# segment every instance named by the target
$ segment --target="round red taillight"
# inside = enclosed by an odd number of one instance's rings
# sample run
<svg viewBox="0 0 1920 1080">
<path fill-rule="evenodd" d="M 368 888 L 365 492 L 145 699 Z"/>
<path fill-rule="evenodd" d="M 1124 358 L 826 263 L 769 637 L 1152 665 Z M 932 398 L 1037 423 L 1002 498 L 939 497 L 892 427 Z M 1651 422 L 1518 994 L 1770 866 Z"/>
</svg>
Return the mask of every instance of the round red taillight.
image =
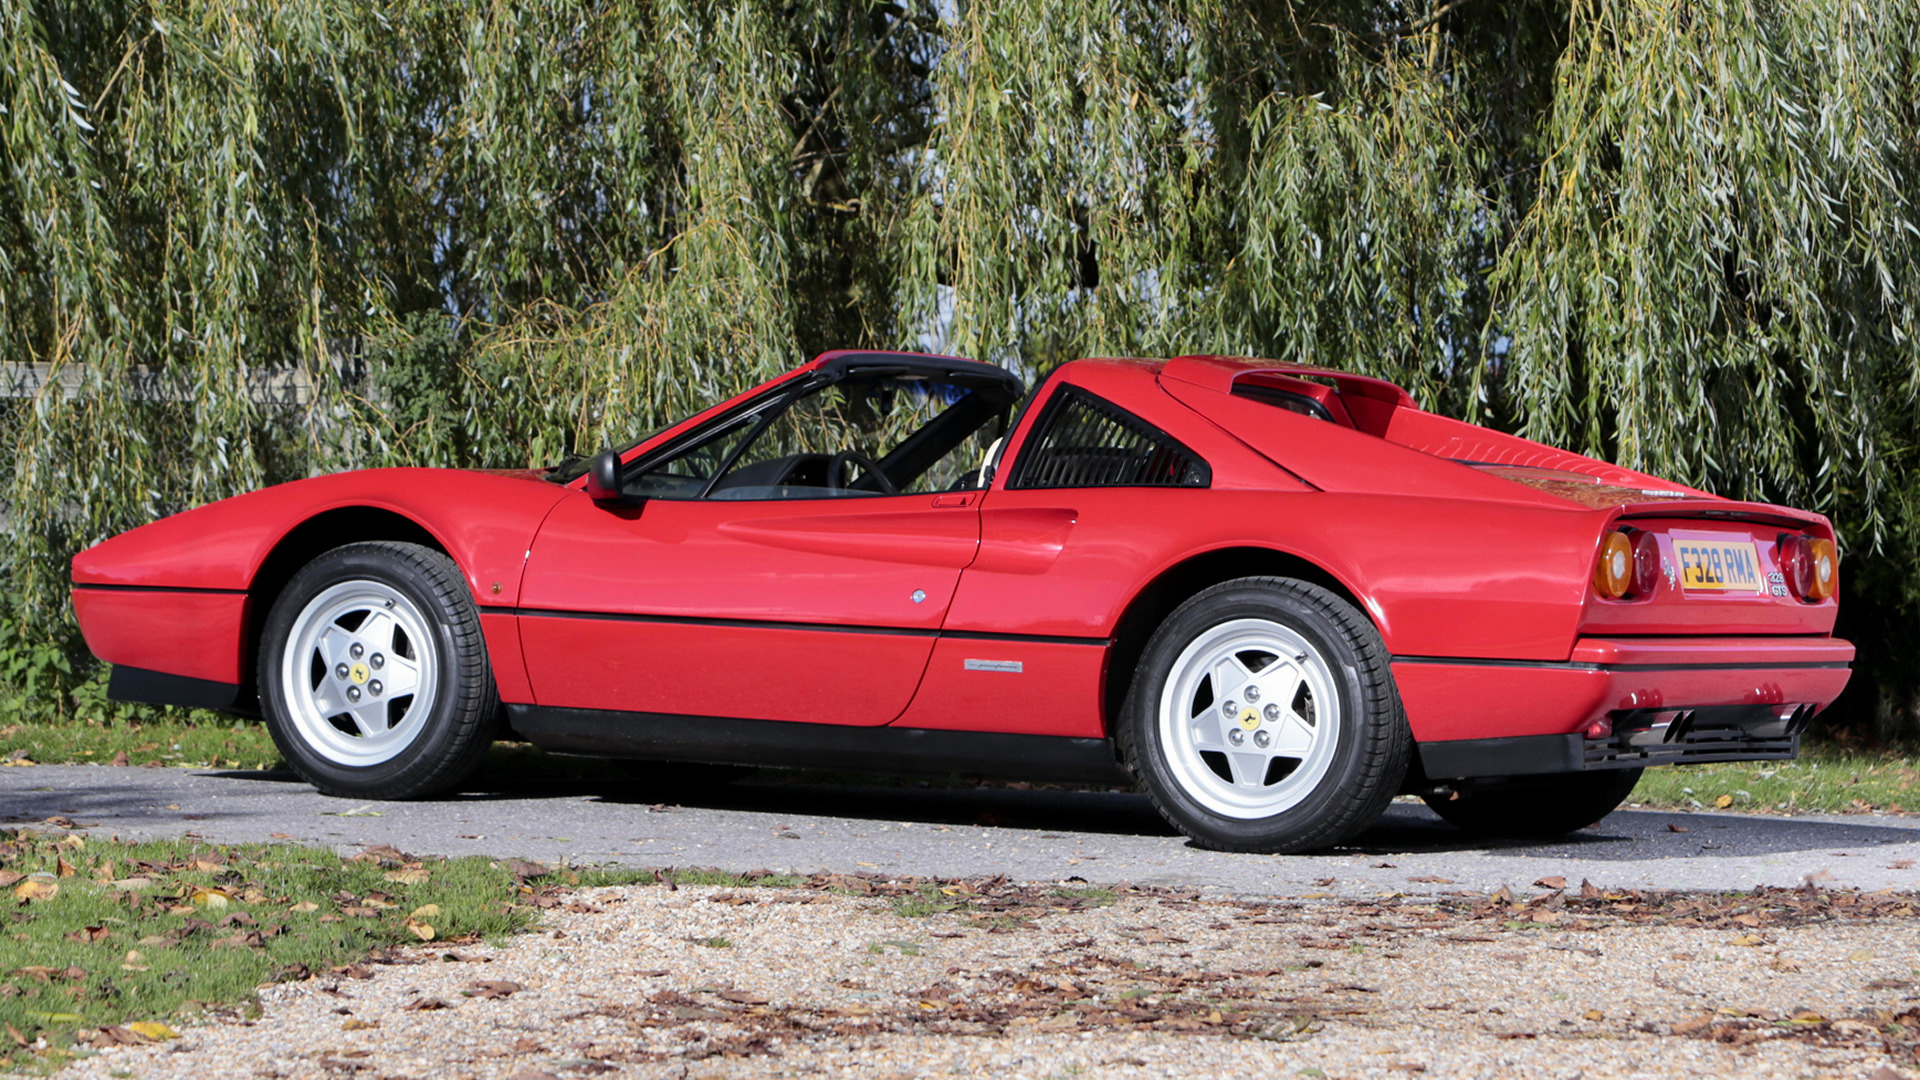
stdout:
<svg viewBox="0 0 1920 1080">
<path fill-rule="evenodd" d="M 1793 596 L 1801 600 L 1819 599 L 1813 595 L 1815 572 L 1812 545 L 1806 536 L 1791 534 L 1781 534 L 1777 541 L 1776 557 L 1785 582 Z"/>
<path fill-rule="evenodd" d="M 1633 573 L 1631 595 L 1642 596 L 1651 595 L 1661 577 L 1661 556 L 1657 539 L 1651 532 L 1637 532 L 1633 539 Z"/>
</svg>

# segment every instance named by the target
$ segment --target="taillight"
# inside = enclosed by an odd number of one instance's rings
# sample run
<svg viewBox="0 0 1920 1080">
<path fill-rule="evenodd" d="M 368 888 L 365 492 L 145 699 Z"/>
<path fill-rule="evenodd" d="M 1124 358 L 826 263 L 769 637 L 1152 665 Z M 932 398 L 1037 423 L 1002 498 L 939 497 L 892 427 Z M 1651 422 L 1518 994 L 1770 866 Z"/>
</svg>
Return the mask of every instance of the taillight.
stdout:
<svg viewBox="0 0 1920 1080">
<path fill-rule="evenodd" d="M 1788 588 L 1796 598 L 1809 602 L 1819 602 L 1831 597 L 1837 588 L 1837 550 L 1832 541 L 1821 538 L 1815 539 L 1793 534 L 1781 534 L 1777 542 L 1777 560 Z"/>
<path fill-rule="evenodd" d="M 1593 577 L 1594 588 L 1599 595 L 1611 599 L 1625 598 L 1633 590 L 1635 558 L 1632 541 L 1624 531 L 1609 532 L 1603 543 Z"/>
<path fill-rule="evenodd" d="M 1832 541 L 1824 539 L 1812 539 L 1810 543 L 1811 580 L 1807 598 L 1816 601 L 1824 600 L 1832 596 L 1837 589 L 1837 549 Z"/>
<path fill-rule="evenodd" d="M 1661 556 L 1657 540 L 1653 533 L 1640 531 L 1633 538 L 1634 567 L 1633 571 L 1632 594 L 1639 596 L 1651 595 L 1661 576 Z"/>
</svg>

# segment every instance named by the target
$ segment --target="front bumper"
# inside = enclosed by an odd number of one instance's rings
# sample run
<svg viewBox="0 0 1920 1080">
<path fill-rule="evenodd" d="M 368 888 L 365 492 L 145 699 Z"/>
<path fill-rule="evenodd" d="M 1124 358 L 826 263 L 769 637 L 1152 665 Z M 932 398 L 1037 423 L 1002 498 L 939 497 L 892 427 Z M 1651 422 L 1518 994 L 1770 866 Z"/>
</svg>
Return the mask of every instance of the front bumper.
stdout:
<svg viewBox="0 0 1920 1080">
<path fill-rule="evenodd" d="M 1435 780 L 1539 774 L 1674 763 L 1792 758 L 1802 731 L 1845 688 L 1854 651 L 1850 643 L 1832 638 L 1674 637 L 1580 640 L 1565 663 L 1400 657 L 1392 665 L 1427 777 Z"/>
</svg>

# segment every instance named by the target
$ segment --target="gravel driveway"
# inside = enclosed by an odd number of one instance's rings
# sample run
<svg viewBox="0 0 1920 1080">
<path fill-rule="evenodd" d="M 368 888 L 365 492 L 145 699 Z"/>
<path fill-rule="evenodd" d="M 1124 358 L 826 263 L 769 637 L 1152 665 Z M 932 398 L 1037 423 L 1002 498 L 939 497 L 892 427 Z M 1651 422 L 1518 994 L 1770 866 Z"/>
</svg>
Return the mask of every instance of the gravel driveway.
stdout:
<svg viewBox="0 0 1920 1080">
<path fill-rule="evenodd" d="M 1228 902 L 1157 889 L 1096 896 L 988 882 L 848 895 L 831 879 L 811 889 L 619 888 L 568 893 L 536 932 L 500 946 L 421 947 L 379 964 L 267 989 L 262 1019 L 224 1018 L 157 1047 L 118 1047 L 73 1068 L 83 1078 L 328 1077 L 492 1078 L 845 1076 L 889 1080 L 907 1077 L 1400 1077 L 1905 1077 L 1920 1035 L 1920 999 L 1914 988 L 1920 931 L 1908 898 L 1881 898 L 1871 915 L 1805 892 L 1719 907 L 1537 888 L 1518 895 L 1417 901 Z M 955 910 L 925 915 L 926 896 L 950 901 Z"/>
<path fill-rule="evenodd" d="M 512 941 L 421 947 L 372 965 L 263 989 L 264 1015 L 219 1014 L 164 1045 L 114 1048 L 71 1068 L 75 1077 L 445 1078 L 858 1076 L 1129 1076 L 1797 1077 L 1912 1078 L 1920 1023 L 1920 924 L 1920 821 L 1889 817 L 1776 817 L 1625 810 L 1571 839 L 1544 846 L 1470 842 L 1417 805 L 1399 804 L 1354 848 L 1306 858 L 1203 853 L 1170 833 L 1137 795 L 980 788 L 859 787 L 753 781 L 660 805 L 616 782 L 498 780 L 489 790 L 435 803 L 356 803 L 322 797 L 283 774 L 40 766 L 0 770 L 0 815 L 21 822 L 62 814 L 98 834 L 395 846 L 416 853 L 815 873 L 814 887 L 783 890 L 641 887 L 546 894 L 542 928 Z M 1686 893 L 1774 886 L 1754 901 Z"/>
</svg>

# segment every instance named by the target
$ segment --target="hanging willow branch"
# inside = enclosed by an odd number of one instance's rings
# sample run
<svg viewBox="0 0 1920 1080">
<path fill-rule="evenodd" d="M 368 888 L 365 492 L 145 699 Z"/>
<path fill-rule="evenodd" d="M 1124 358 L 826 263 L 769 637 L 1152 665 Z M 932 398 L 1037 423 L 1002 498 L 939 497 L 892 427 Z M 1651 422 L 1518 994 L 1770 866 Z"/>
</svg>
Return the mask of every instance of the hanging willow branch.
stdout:
<svg viewBox="0 0 1920 1080">
<path fill-rule="evenodd" d="M 14 388 L 0 410 L 14 452 L 6 482 L 13 625 L 59 625 L 71 552 L 155 515 L 286 478 L 377 463 L 520 466 L 622 441 L 828 347 L 943 348 L 1039 372 L 1076 355 L 1233 351 L 1333 364 L 1405 382 L 1425 403 L 1731 494 L 1812 506 L 1834 515 L 1887 611 L 1920 598 L 1913 461 L 1920 255 L 1920 0 L 1582 0 L 1509 4 L 1396 0 L 1241 5 L 1218 0 L 1012 0 L 1000 3 L 539 0 L 481 7 L 448 1 L 0 0 L 0 337 Z"/>
</svg>

